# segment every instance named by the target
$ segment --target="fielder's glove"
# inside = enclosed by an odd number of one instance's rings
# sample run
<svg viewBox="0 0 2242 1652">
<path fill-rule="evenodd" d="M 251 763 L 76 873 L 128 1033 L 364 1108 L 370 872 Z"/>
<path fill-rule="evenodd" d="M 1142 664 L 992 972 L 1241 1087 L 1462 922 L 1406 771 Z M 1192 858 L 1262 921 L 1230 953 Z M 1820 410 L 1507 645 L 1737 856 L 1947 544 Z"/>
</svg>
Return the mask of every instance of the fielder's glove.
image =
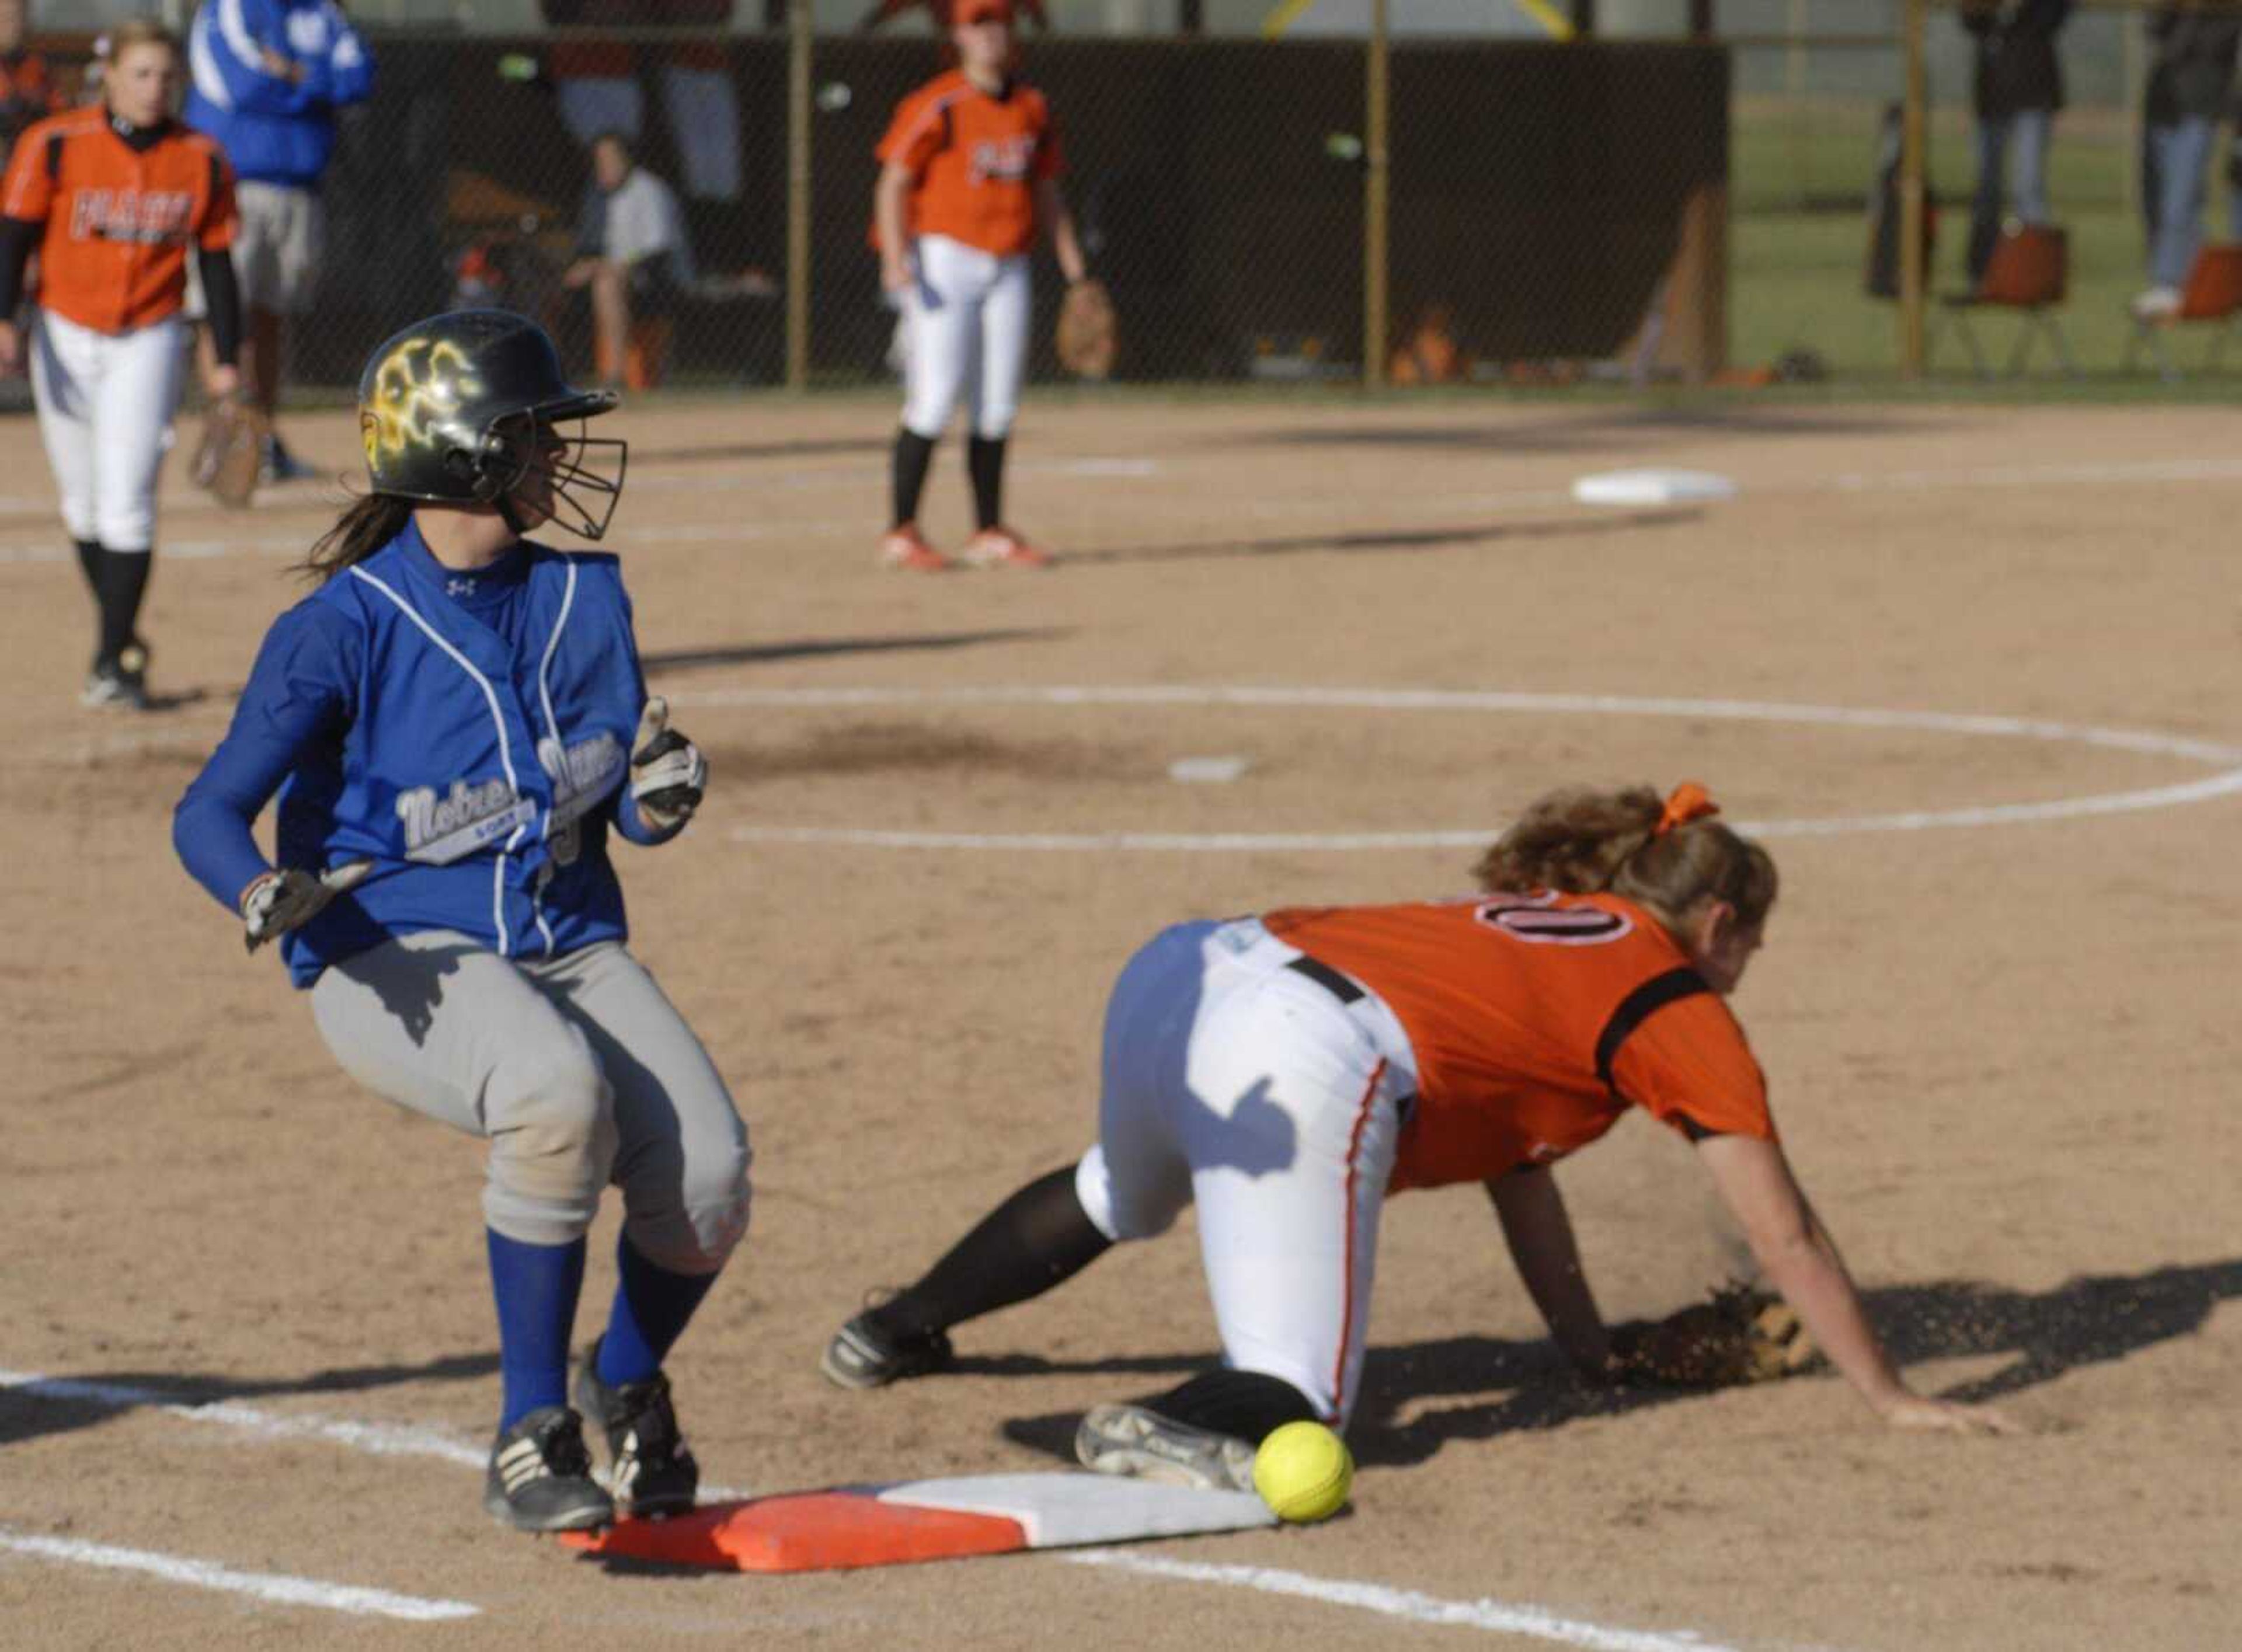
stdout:
<svg viewBox="0 0 2242 1652">
<path fill-rule="evenodd" d="M 693 815 L 705 794 L 708 767 L 695 745 L 668 726 L 668 709 L 665 698 L 653 695 L 644 706 L 632 751 L 630 793 L 642 818 L 657 829 L 667 831 L 682 826 Z"/>
<path fill-rule="evenodd" d="M 1101 381 L 1111 374 L 1119 349 L 1118 318 L 1108 290 L 1098 280 L 1085 279 L 1069 286 L 1062 301 L 1055 335 L 1055 352 L 1064 369 L 1076 376 Z"/>
<path fill-rule="evenodd" d="M 244 508 L 252 502 L 271 427 L 262 413 L 236 394 L 215 398 L 205 411 L 203 427 L 191 463 L 191 479 L 229 508 Z"/>
<path fill-rule="evenodd" d="M 266 941 L 305 924 L 338 896 L 355 888 L 373 870 L 373 863 L 360 860 L 315 875 L 295 868 L 268 872 L 251 884 L 240 900 L 246 950 L 252 954 Z"/>
<path fill-rule="evenodd" d="M 1798 1316 L 1781 1299 L 1737 1283 L 1710 1293 L 1708 1299 L 1656 1321 L 1634 1322 L 1612 1328 L 1612 1376 L 1622 1382 L 1674 1387 L 1717 1387 L 1775 1380 L 1805 1372 L 1817 1364 L 1820 1357 Z"/>
</svg>

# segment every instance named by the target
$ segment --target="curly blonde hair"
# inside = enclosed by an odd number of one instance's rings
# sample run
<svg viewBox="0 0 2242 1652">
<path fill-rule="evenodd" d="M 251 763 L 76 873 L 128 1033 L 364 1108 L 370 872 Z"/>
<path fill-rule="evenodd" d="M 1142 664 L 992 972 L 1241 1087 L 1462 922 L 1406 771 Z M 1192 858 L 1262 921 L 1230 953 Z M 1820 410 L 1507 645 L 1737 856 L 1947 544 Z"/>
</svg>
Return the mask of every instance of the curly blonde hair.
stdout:
<svg viewBox="0 0 2242 1652">
<path fill-rule="evenodd" d="M 1635 786 L 1610 791 L 1582 787 L 1562 788 L 1534 800 L 1476 864 L 1473 875 L 1489 893 L 1547 890 L 1572 893 L 1612 892 L 1647 908 L 1668 930 L 1676 931 L 1708 897 L 1727 902 L 1747 928 L 1763 922 L 1777 895 L 1778 879 L 1772 858 L 1763 848 L 1705 814 L 1667 826 L 1669 802 L 1651 787 Z"/>
</svg>

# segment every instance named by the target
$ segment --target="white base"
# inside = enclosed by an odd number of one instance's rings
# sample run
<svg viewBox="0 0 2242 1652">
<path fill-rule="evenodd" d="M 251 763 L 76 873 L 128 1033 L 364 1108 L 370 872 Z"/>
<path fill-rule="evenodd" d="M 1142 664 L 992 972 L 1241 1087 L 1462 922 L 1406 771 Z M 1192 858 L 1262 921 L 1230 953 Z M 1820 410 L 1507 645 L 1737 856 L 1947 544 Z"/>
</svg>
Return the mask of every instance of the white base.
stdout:
<svg viewBox="0 0 2242 1652">
<path fill-rule="evenodd" d="M 1085 1473 L 1055 1472 L 1012 1474 L 932 1479 L 881 1487 L 876 1494 L 885 1502 L 1008 1518 L 1019 1523 L 1031 1548 L 1066 1547 L 1272 1526 L 1278 1520 L 1259 1496 L 1250 1493 L 1201 1490 L 1134 1479 Z"/>
<path fill-rule="evenodd" d="M 1715 473 L 1685 470 L 1651 468 L 1601 473 L 1581 476 L 1572 483 L 1573 497 L 1579 502 L 1599 505 L 1635 507 L 1716 501 L 1735 497 L 1740 490 L 1732 480 Z"/>
</svg>

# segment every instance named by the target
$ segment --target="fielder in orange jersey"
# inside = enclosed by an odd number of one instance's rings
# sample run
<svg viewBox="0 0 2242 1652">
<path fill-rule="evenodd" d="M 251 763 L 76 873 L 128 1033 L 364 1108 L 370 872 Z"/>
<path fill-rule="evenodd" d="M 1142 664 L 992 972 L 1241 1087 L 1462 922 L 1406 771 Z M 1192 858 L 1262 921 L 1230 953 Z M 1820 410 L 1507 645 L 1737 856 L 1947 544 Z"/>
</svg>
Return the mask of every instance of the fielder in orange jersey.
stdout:
<svg viewBox="0 0 2242 1652">
<path fill-rule="evenodd" d="M 83 697 L 86 704 L 145 708 L 147 648 L 136 627 L 153 554 L 156 484 L 181 379 L 186 258 L 194 255 L 205 289 L 218 366 L 209 383 L 213 394 L 235 394 L 241 319 L 229 248 L 236 224 L 232 173 L 216 144 L 171 118 L 181 63 L 175 38 L 154 24 L 131 23 L 114 30 L 104 66 L 102 103 L 33 124 L 17 144 L 0 188 L 0 373 L 16 369 L 27 345 L 13 319 L 30 255 L 39 255 L 37 309 L 27 344 L 40 429 L 61 497 L 61 511 L 98 611 L 97 646 Z"/>
<path fill-rule="evenodd" d="M 1170 928 L 1138 953 L 1121 974 L 1107 1008 L 1098 1139 L 1081 1160 L 1031 1182 L 997 1208 L 913 1286 L 843 1325 L 823 1356 L 824 1374 L 841 1386 L 867 1389 L 946 1365 L 950 1326 L 1048 1291 L 1120 1241 L 1156 1236 L 1194 1202 L 1225 1364 L 1144 1405 L 1100 1405 L 1082 1420 L 1075 1450 L 1088 1467 L 1245 1490 L 1259 1441 L 1285 1422 L 1314 1420 L 1343 1428 L 1359 1396 L 1383 1200 L 1389 1191 L 1483 1181 L 1522 1279 L 1561 1350 L 1592 1380 L 1621 1375 L 1550 1167 L 1639 1107 L 1688 1138 L 1766 1273 L 1864 1401 L 1894 1427 L 2007 1433 L 1997 1412 L 1918 1395 L 1899 1377 L 1870 1325 L 1835 1245 L 1792 1175 L 1770 1114 L 1762 1073 L 1727 1003 L 1762 942 L 1777 880 L 1766 850 L 1725 827 L 1700 787 L 1674 792 L 1561 790 L 1535 802 L 1478 864 L 1482 893 L 1460 900 L 1365 908 L 1297 909 Z"/>
<path fill-rule="evenodd" d="M 25 0 L 0 0 L 0 164 L 3 164 L 18 134 L 32 122 L 66 106 L 67 101 L 43 53 L 25 48 Z"/>
<path fill-rule="evenodd" d="M 1087 266 L 1074 223 L 1057 186 L 1062 151 L 1045 97 L 1016 76 L 1010 0 L 957 0 L 949 32 L 960 64 L 903 101 L 876 153 L 883 165 L 875 192 L 875 230 L 884 292 L 903 314 L 907 400 L 893 454 L 893 523 L 882 545 L 883 561 L 892 567 L 937 572 L 951 564 L 922 536 L 916 521 L 932 449 L 963 393 L 969 406 L 968 459 L 977 530 L 961 556 L 970 566 L 1042 567 L 1049 559 L 1004 526 L 1001 509 L 1004 463 L 1025 366 L 1031 302 L 1030 256 L 1039 233 L 1047 232 L 1067 282 L 1084 280 Z"/>
</svg>

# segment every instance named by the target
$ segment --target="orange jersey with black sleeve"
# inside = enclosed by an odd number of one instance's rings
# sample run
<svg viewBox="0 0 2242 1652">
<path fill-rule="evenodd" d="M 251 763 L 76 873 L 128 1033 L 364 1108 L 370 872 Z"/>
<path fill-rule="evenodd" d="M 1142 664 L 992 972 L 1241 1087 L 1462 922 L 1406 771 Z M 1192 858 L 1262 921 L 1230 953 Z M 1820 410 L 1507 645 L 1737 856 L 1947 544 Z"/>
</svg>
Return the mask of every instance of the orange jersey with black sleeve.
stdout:
<svg viewBox="0 0 2242 1652">
<path fill-rule="evenodd" d="M 1634 1105 L 1692 1138 L 1731 1133 L 1775 1140 L 1763 1076 L 1735 1019 L 1661 925 L 1646 910 L 1614 896 L 1533 894 L 1377 907 L 1283 910 L 1263 920 L 1278 937 L 1378 994 L 1407 1031 L 1418 1063 L 1419 1103 L 1401 1137 L 1393 1187 L 1426 1187 L 1499 1176 L 1518 1167 L 1550 1162 L 1599 1138 Z"/>
<path fill-rule="evenodd" d="M 217 144 L 203 134 L 174 124 L 145 149 L 134 147 L 113 129 L 104 109 L 94 107 L 57 115 L 28 128 L 12 152 L 0 191 L 0 216 L 44 225 L 38 245 L 41 306 L 96 332 L 115 334 L 144 326 L 178 311 L 185 299 L 185 262 L 191 247 L 217 252 L 231 245 L 236 225 L 232 173 Z"/>
<path fill-rule="evenodd" d="M 1027 252 L 1033 245 L 1036 229 L 1034 191 L 1037 182 L 1057 176 L 1062 167 L 1060 146 L 1048 104 L 1042 93 L 1017 79 L 1009 82 L 998 96 L 981 91 L 958 70 L 936 77 L 903 100 L 876 152 L 879 160 L 904 166 L 915 179 L 907 202 L 910 233 L 943 235 L 999 257 Z"/>
</svg>

